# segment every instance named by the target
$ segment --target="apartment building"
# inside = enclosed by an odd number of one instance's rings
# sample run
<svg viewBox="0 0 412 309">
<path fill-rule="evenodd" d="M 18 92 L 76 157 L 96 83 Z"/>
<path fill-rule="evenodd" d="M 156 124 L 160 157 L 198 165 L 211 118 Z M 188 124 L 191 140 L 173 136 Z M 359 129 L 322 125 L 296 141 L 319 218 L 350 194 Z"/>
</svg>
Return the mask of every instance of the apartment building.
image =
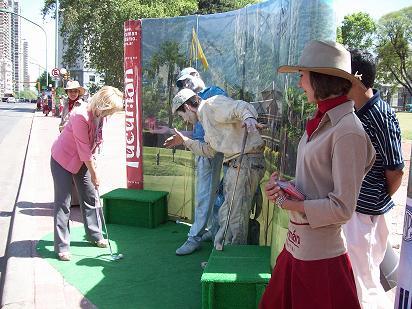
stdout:
<svg viewBox="0 0 412 309">
<path fill-rule="evenodd" d="M 23 39 L 22 42 L 22 68 L 23 84 L 23 88 L 28 90 L 30 86 L 29 67 L 29 61 L 28 48 L 28 44 L 27 40 Z"/>
<path fill-rule="evenodd" d="M 12 85 L 12 72 L 13 74 L 11 55 L 11 17 L 9 13 L 0 13 L 0 97 L 4 97 L 5 93 L 9 94 L 13 92 Z M 8 9 L 8 0 L 0 0 L 0 8 L 4 9 Z"/>
<path fill-rule="evenodd" d="M 12 74 L 13 82 L 13 91 L 16 93 L 21 90 L 21 86 L 20 63 L 20 38 L 21 32 L 20 17 L 14 14 L 10 14 L 11 16 L 11 56 L 13 72 Z M 9 0 L 9 9 L 15 13 L 20 14 L 19 0 Z"/>
</svg>

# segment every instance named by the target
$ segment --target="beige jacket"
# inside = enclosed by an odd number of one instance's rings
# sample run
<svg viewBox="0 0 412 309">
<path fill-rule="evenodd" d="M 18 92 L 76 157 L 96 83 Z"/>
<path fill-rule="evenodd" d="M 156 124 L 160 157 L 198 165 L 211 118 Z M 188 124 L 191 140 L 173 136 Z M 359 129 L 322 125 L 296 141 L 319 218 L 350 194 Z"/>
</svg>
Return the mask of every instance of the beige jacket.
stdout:
<svg viewBox="0 0 412 309">
<path fill-rule="evenodd" d="M 195 140 L 190 139 L 185 142 L 185 146 L 196 154 L 201 156 L 212 157 L 218 152 L 222 152 L 225 157 L 225 162 L 240 155 L 243 138 L 245 130 L 242 126 L 245 119 L 252 117 L 257 119 L 258 115 L 254 107 L 249 103 L 239 100 L 235 100 L 221 95 L 217 95 L 201 102 L 197 112 L 198 118 L 204 128 L 205 134 L 205 143 Z M 245 147 L 245 153 L 263 153 L 264 143 L 258 131 L 253 133 L 249 133 L 247 139 Z"/>
<path fill-rule="evenodd" d="M 285 247 L 296 258 L 302 260 L 315 260 L 336 257 L 346 252 L 341 226 L 350 219 L 355 209 L 363 178 L 374 162 L 375 156 L 375 151 L 359 120 L 353 112 L 353 101 L 348 101 L 328 111 L 322 119 L 319 126 L 308 141 L 306 132 L 300 141 L 298 148 L 295 184 L 306 196 L 304 203 L 305 215 L 299 212 L 289 211 L 290 222 Z"/>
</svg>

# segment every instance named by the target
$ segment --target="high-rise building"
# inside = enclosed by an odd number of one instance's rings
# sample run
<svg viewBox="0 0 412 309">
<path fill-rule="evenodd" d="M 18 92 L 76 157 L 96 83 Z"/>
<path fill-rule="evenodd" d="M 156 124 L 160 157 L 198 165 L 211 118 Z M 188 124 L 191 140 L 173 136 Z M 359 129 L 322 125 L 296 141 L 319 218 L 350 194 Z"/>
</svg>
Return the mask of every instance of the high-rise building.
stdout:
<svg viewBox="0 0 412 309">
<path fill-rule="evenodd" d="M 12 93 L 12 72 L 11 49 L 11 18 L 10 14 L 0 12 L 0 97 L 4 97 L 5 93 L 9 94 Z M 4 9 L 8 9 L 8 4 L 7 0 L 0 0 L 0 8 Z"/>
<path fill-rule="evenodd" d="M 11 14 L 11 56 L 13 72 L 12 74 L 13 82 L 13 90 L 16 94 L 20 89 L 21 82 L 20 77 L 20 36 L 21 32 L 20 25 L 20 16 L 13 14 Z M 15 14 L 20 14 L 19 0 L 9 0 L 9 7 Z"/>
<path fill-rule="evenodd" d="M 29 59 L 28 52 L 28 44 L 27 40 L 24 39 L 22 40 L 23 44 L 22 60 L 23 72 L 23 88 L 26 89 L 24 90 L 29 89 L 30 85 L 29 68 L 28 69 L 29 64 L 28 57 Z"/>
</svg>

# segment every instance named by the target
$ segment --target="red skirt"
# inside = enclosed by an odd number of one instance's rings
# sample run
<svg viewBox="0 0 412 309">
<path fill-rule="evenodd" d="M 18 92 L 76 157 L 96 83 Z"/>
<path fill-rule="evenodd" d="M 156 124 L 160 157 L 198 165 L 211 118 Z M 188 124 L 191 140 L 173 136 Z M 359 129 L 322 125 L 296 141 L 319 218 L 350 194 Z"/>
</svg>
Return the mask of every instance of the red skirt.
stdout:
<svg viewBox="0 0 412 309">
<path fill-rule="evenodd" d="M 304 261 L 296 259 L 284 248 L 278 257 L 271 278 L 262 298 L 259 307 L 261 309 L 351 309 L 357 309 L 361 308 L 357 297 L 356 287 L 350 261 L 347 254 L 332 258 L 312 261 Z"/>
</svg>

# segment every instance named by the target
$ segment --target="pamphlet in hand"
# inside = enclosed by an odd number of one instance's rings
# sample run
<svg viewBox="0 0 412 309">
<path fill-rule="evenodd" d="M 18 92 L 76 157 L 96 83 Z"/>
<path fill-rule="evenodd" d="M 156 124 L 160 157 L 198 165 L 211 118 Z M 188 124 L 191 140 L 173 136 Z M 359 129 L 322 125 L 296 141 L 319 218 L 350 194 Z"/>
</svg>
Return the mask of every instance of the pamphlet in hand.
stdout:
<svg viewBox="0 0 412 309">
<path fill-rule="evenodd" d="M 293 198 L 297 199 L 297 200 L 301 201 L 305 200 L 305 195 L 300 192 L 293 184 L 287 181 L 285 181 L 277 180 L 276 182 L 279 187 L 286 193 Z"/>
</svg>

